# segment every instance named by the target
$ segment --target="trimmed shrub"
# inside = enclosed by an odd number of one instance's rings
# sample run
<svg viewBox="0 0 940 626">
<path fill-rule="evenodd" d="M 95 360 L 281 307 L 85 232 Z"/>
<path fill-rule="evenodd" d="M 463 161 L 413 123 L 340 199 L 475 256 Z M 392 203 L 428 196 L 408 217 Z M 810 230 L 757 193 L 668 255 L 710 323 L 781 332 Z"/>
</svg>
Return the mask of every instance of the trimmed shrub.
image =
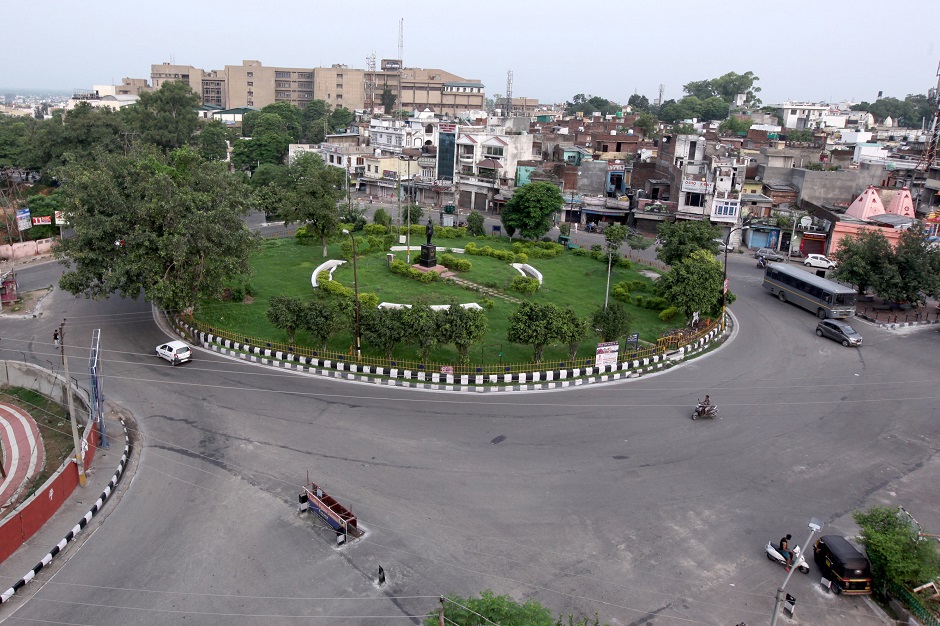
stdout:
<svg viewBox="0 0 940 626">
<path fill-rule="evenodd" d="M 513 278 L 509 285 L 510 289 L 526 295 L 532 295 L 536 293 L 540 286 L 539 282 L 537 279 L 525 276 L 518 276 Z"/>
<path fill-rule="evenodd" d="M 513 263 L 519 263 L 524 264 L 528 263 L 528 255 L 525 253 L 518 253 L 514 254 L 514 258 Z"/>
<path fill-rule="evenodd" d="M 631 295 L 629 290 L 627 281 L 619 281 L 611 289 L 611 296 L 618 300 L 626 303 L 631 301 Z"/>
<path fill-rule="evenodd" d="M 658 316 L 661 321 L 668 321 L 674 318 L 678 312 L 678 309 L 675 307 L 669 307 L 660 312 L 659 316 Z"/>
<path fill-rule="evenodd" d="M 383 235 L 388 232 L 388 228 L 384 224 L 380 223 L 374 223 L 372 224 L 368 224 L 364 226 L 363 231 L 366 235 L 374 236 Z"/>
<path fill-rule="evenodd" d="M 313 233 L 309 232 L 306 226 L 300 226 L 295 233 L 295 237 L 300 244 L 306 245 L 311 243 L 315 240 L 315 236 Z"/>
<path fill-rule="evenodd" d="M 632 261 L 628 258 L 624 256 L 616 259 L 615 264 L 619 267 L 626 269 L 632 268 Z"/>
<path fill-rule="evenodd" d="M 571 250 L 575 256 L 585 256 L 587 252 L 582 248 L 575 248 Z"/>
<path fill-rule="evenodd" d="M 491 309 L 495 306 L 495 302 L 492 299 L 488 298 L 483 298 L 480 302 L 481 306 L 482 306 L 486 309 Z"/>
<path fill-rule="evenodd" d="M 469 260 L 460 258 L 450 254 L 443 254 L 439 259 L 439 263 L 449 269 L 456 271 L 469 271 L 473 265 Z"/>
<path fill-rule="evenodd" d="M 346 287 L 337 281 L 327 280 L 320 282 L 318 278 L 318 283 L 322 291 L 327 294 L 345 298 L 349 298 L 353 297 L 354 293 L 353 289 Z M 328 273 L 324 272 L 322 273 L 328 276 Z"/>
<path fill-rule="evenodd" d="M 365 292 L 359 294 L 359 300 L 361 309 L 370 308 L 377 308 L 379 303 L 379 299 L 378 295 L 373 292 Z"/>
</svg>

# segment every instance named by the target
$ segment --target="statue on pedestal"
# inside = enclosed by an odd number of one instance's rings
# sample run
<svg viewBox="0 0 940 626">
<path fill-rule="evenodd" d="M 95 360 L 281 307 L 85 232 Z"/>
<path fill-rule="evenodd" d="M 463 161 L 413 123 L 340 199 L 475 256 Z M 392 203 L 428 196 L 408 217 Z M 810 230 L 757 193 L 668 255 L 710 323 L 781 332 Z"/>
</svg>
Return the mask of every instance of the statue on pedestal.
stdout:
<svg viewBox="0 0 940 626">
<path fill-rule="evenodd" d="M 425 229 L 426 233 L 427 245 L 431 245 L 431 241 L 434 231 L 434 227 L 431 219 L 429 216 L 428 222 Z"/>
</svg>

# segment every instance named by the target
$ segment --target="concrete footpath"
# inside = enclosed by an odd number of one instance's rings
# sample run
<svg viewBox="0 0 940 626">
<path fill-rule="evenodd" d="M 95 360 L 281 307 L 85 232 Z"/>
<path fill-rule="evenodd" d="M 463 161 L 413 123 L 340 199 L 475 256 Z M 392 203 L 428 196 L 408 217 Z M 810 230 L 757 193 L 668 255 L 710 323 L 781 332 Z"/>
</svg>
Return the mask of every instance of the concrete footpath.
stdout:
<svg viewBox="0 0 940 626">
<path fill-rule="evenodd" d="M 130 415 L 118 407 L 109 405 L 105 420 L 107 437 L 110 447 L 106 449 L 99 448 L 86 475 L 87 483 L 84 488 L 79 486 L 45 525 L 0 565 L 0 622 L 7 618 L 66 562 L 112 511 L 126 490 L 139 456 L 136 429 Z"/>
</svg>

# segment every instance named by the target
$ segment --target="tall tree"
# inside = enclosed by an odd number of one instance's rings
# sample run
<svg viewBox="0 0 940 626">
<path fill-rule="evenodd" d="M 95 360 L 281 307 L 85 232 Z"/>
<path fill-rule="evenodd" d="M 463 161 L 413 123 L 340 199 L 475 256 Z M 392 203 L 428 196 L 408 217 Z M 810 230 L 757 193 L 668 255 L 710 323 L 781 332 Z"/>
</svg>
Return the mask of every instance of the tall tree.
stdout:
<svg viewBox="0 0 940 626">
<path fill-rule="evenodd" d="M 418 344 L 418 355 L 422 362 L 427 362 L 433 349 L 438 345 L 441 320 L 443 316 L 441 312 L 432 309 L 425 303 L 416 303 L 408 310 L 406 322 L 410 332 L 410 339 Z"/>
<path fill-rule="evenodd" d="M 542 360 L 545 346 L 558 340 L 561 335 L 561 323 L 562 313 L 555 305 L 532 302 L 522 302 L 516 310 L 510 315 L 507 336 L 508 341 L 533 346 L 533 361 L 539 364 Z"/>
<path fill-rule="evenodd" d="M 669 272 L 660 278 L 657 284 L 657 291 L 670 305 L 675 307 L 688 319 L 696 311 L 710 315 L 717 315 L 721 309 L 723 282 L 723 266 L 709 250 L 699 249 L 673 265 Z M 729 292 L 726 296 L 726 303 L 731 304 L 735 299 L 733 294 Z"/>
<path fill-rule="evenodd" d="M 628 105 L 632 107 L 636 111 L 649 113 L 651 106 L 649 100 L 645 95 L 633 94 L 628 98 Z"/>
<path fill-rule="evenodd" d="M 37 131 L 30 141 L 30 145 L 24 155 L 28 157 L 28 165 L 39 167 L 48 172 L 65 163 L 66 159 L 83 160 L 98 152 L 121 153 L 130 142 L 130 136 L 124 134 L 126 127 L 121 116 L 109 108 L 96 108 L 85 103 L 81 103 L 69 112 L 58 112 L 50 119 L 39 122 Z"/>
<path fill-rule="evenodd" d="M 501 220 L 504 226 L 520 233 L 524 238 L 535 239 L 541 237 L 552 228 L 552 215 L 561 210 L 564 205 L 564 199 L 559 189 L 553 184 L 546 182 L 532 182 L 518 189 L 506 204 L 501 215 Z"/>
<path fill-rule="evenodd" d="M 386 112 L 391 112 L 394 108 L 397 98 L 387 86 L 382 91 L 380 96 L 380 100 L 383 107 Z"/>
<path fill-rule="evenodd" d="M 658 259 L 668 265 L 672 265 L 687 257 L 697 250 L 706 250 L 712 254 L 717 254 L 717 245 L 714 239 L 720 237 L 720 230 L 703 221 L 682 221 L 674 223 L 664 222 L 660 224 L 658 231 L 662 246 L 657 255 Z"/>
<path fill-rule="evenodd" d="M 246 212 L 247 191 L 240 179 L 227 173 L 221 164 L 204 162 L 192 149 L 183 148 L 164 156 L 152 151 L 138 150 L 127 156 L 101 154 L 92 163 L 67 165 L 63 172 L 68 184 L 64 186 L 65 212 L 75 236 L 62 240 L 54 251 L 66 269 L 59 283 L 68 292 L 98 298 L 116 293 L 124 297 L 136 297 L 143 291 L 147 299 L 171 310 L 184 310 L 198 303 L 201 298 L 218 296 L 226 280 L 250 274 L 248 258 L 257 243 L 241 218 Z"/>
<path fill-rule="evenodd" d="M 286 223 L 301 223 L 309 233 L 321 239 L 323 257 L 327 256 L 327 238 L 335 232 L 339 221 L 339 211 L 336 204 L 344 194 L 345 172 L 338 168 L 326 165 L 318 155 L 308 152 L 296 158 L 289 167 L 290 188 L 286 190 L 283 199 L 284 204 L 280 212 Z"/>
<path fill-rule="evenodd" d="M 215 119 L 204 125 L 199 133 L 197 140 L 199 153 L 206 161 L 222 161 L 226 160 L 228 153 L 228 147 L 227 140 L 228 134 L 225 125 Z"/>
<path fill-rule="evenodd" d="M 367 308 L 360 311 L 362 337 L 365 344 L 381 351 L 389 361 L 393 358 L 395 347 L 404 341 L 409 337 L 411 330 L 408 324 L 408 310 L 403 308 Z"/>
<path fill-rule="evenodd" d="M 273 296 L 270 300 L 266 315 L 271 324 L 277 328 L 286 332 L 288 336 L 288 344 L 294 345 L 295 331 L 303 326 L 305 314 L 305 304 L 300 298 L 292 296 Z"/>
<path fill-rule="evenodd" d="M 448 309 L 441 312 L 438 327 L 442 343 L 453 343 L 457 350 L 460 363 L 465 364 L 469 363 L 469 351 L 471 346 L 482 341 L 486 334 L 488 326 L 487 316 L 483 310 L 460 307 L 456 302 L 452 302 Z"/>
<path fill-rule="evenodd" d="M 189 144 L 199 124 L 196 108 L 200 105 L 200 96 L 191 89 L 187 83 L 180 81 L 166 81 L 155 91 L 142 93 L 137 103 L 121 110 L 129 126 L 138 132 L 144 142 L 151 143 L 165 150 L 172 150 Z"/>
<path fill-rule="evenodd" d="M 301 327 L 309 333 L 315 343 L 321 350 L 325 350 L 329 340 L 344 324 L 348 320 L 343 308 L 331 300 L 322 299 L 308 302 L 304 311 L 303 322 Z"/>
<path fill-rule="evenodd" d="M 877 229 L 861 229 L 853 236 L 847 236 L 841 239 L 834 255 L 839 264 L 833 274 L 837 280 L 856 285 L 859 294 L 863 294 L 870 288 L 874 288 L 878 292 L 899 280 L 896 269 L 892 262 L 893 251 L 887 238 Z"/>
<path fill-rule="evenodd" d="M 558 339 L 568 346 L 568 355 L 571 360 L 575 359 L 580 345 L 586 337 L 589 330 L 589 324 L 587 319 L 578 317 L 572 308 L 568 306 L 562 312 L 561 316 Z"/>
<path fill-rule="evenodd" d="M 645 112 L 640 114 L 634 122 L 634 128 L 642 131 L 644 138 L 653 138 L 658 135 L 659 125 L 659 120 L 653 115 Z"/>
<path fill-rule="evenodd" d="M 706 121 L 719 120 L 723 120 L 728 117 L 730 108 L 728 103 L 716 96 L 703 100 L 700 112 L 700 118 Z"/>
<path fill-rule="evenodd" d="M 742 74 L 738 74 L 734 72 L 729 72 L 717 78 L 690 82 L 683 86 L 684 91 L 691 96 L 704 100 L 714 96 L 721 98 L 724 102 L 731 104 L 740 93 L 744 95 L 747 106 L 757 106 L 761 103 L 756 94 L 762 90 L 754 84 L 761 79 L 749 71 Z"/>
<path fill-rule="evenodd" d="M 621 302 L 615 300 L 610 302 L 606 308 L 601 305 L 592 313 L 591 322 L 592 326 L 600 332 L 603 342 L 616 341 L 629 333 L 633 320 L 629 312 Z"/>
</svg>

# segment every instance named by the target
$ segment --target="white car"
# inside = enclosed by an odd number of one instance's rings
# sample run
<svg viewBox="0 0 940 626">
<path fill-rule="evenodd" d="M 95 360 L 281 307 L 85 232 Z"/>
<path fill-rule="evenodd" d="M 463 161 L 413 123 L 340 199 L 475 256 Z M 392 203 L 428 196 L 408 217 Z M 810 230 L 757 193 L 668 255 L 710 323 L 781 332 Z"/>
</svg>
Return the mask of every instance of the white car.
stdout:
<svg viewBox="0 0 940 626">
<path fill-rule="evenodd" d="M 175 366 L 186 361 L 191 361 L 192 357 L 192 350 L 187 344 L 181 341 L 174 340 L 160 345 L 156 347 L 156 352 L 158 356 L 170 362 Z"/>
<path fill-rule="evenodd" d="M 716 238 L 712 240 L 717 244 L 719 252 L 725 252 L 725 251 L 729 252 L 733 251 L 734 247 L 729 244 L 726 245 L 724 239 Z"/>
<path fill-rule="evenodd" d="M 810 254 L 804 259 L 803 264 L 808 267 L 812 267 L 824 269 L 832 269 L 836 267 L 836 263 L 830 260 L 822 254 Z"/>
</svg>

